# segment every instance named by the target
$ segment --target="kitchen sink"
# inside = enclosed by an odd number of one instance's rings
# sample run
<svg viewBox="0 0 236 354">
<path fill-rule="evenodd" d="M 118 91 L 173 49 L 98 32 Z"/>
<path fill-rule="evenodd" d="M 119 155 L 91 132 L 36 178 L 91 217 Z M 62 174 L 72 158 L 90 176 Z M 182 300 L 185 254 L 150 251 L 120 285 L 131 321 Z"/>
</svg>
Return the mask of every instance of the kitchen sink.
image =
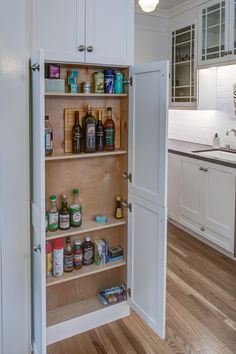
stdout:
<svg viewBox="0 0 236 354">
<path fill-rule="evenodd" d="M 199 155 L 211 158 L 223 160 L 234 162 L 236 163 L 236 153 L 235 149 L 234 151 L 218 149 L 213 149 L 209 150 L 205 150 L 193 151 L 193 153 L 195 153 Z"/>
</svg>

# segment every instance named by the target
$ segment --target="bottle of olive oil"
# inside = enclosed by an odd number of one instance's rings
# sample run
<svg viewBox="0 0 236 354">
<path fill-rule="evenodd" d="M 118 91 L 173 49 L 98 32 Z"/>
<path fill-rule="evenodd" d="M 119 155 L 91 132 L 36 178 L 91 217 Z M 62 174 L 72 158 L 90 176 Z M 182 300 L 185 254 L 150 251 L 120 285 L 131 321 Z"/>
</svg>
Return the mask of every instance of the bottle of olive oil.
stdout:
<svg viewBox="0 0 236 354">
<path fill-rule="evenodd" d="M 79 111 L 76 111 L 75 114 L 75 124 L 72 131 L 72 145 L 73 153 L 77 154 L 82 152 L 82 129 L 79 123 Z"/>
<path fill-rule="evenodd" d="M 96 151 L 96 120 L 94 116 L 92 114 L 92 110 L 91 106 L 88 106 L 87 114 L 86 115 L 83 119 L 83 123 L 84 143 L 84 152 L 88 153 L 92 153 Z"/>
</svg>

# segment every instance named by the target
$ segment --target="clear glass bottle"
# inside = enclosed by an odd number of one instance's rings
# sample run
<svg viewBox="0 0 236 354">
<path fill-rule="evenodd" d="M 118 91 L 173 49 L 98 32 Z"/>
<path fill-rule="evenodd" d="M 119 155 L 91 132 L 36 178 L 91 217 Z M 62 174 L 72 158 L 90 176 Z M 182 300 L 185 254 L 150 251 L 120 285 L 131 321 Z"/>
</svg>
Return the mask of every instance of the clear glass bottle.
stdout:
<svg viewBox="0 0 236 354">
<path fill-rule="evenodd" d="M 73 248 L 71 244 L 71 237 L 67 237 L 66 239 L 66 243 L 64 251 L 64 271 L 67 272 L 72 272 L 74 268 L 74 252 Z"/>
<path fill-rule="evenodd" d="M 49 122 L 49 117 L 47 114 L 45 117 L 45 156 L 49 156 L 52 155 L 53 149 L 53 130 L 51 124 Z"/>
<path fill-rule="evenodd" d="M 96 151 L 96 120 L 94 116 L 92 114 L 92 110 L 91 106 L 88 106 L 87 114 L 86 115 L 83 119 L 83 123 L 84 143 L 84 152 L 88 153 L 92 153 Z"/>
<path fill-rule="evenodd" d="M 65 195 L 62 196 L 62 200 L 61 209 L 59 215 L 59 229 L 64 230 L 68 230 L 70 227 L 70 216 L 68 208 L 67 196 Z"/>
<path fill-rule="evenodd" d="M 104 147 L 105 151 L 114 151 L 115 149 L 115 124 L 113 120 L 112 119 L 112 107 L 107 107 L 107 118 L 104 124 Z"/>
<path fill-rule="evenodd" d="M 78 189 L 74 189 L 73 191 L 73 195 L 74 199 L 72 204 L 70 206 L 70 211 L 69 209 L 70 215 L 70 225 L 73 227 L 77 227 L 81 226 L 82 222 L 82 206 L 80 201 L 79 200 L 79 191 Z"/>
<path fill-rule="evenodd" d="M 50 209 L 48 213 L 48 219 L 49 217 L 48 224 L 48 230 L 52 232 L 58 230 L 58 223 L 59 215 L 57 205 L 57 199 L 56 195 L 52 195 L 50 198 L 50 200 L 51 204 Z"/>
</svg>

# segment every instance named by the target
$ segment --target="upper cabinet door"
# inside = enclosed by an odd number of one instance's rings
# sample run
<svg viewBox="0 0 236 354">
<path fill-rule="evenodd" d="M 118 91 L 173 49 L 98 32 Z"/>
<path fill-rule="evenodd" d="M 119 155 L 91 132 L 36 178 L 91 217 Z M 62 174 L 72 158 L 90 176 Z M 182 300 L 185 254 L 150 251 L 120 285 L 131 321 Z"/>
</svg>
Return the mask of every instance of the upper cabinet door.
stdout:
<svg viewBox="0 0 236 354">
<path fill-rule="evenodd" d="M 229 53 L 228 41 L 229 27 L 229 18 L 228 1 L 210 1 L 207 7 L 205 6 L 200 7 L 200 22 L 199 55 L 199 64 L 204 65 L 227 61 Z"/>
<path fill-rule="evenodd" d="M 129 71 L 132 78 L 133 84 L 130 90 L 130 110 L 129 114 L 130 118 L 129 125 L 129 173 L 132 173 L 132 182 L 129 186 L 129 191 L 165 208 L 166 206 L 166 190 L 165 185 L 167 158 L 167 130 L 168 112 L 167 108 L 168 104 L 168 95 L 169 71 L 167 67 L 168 61 L 163 61 L 137 66 Z"/>
<path fill-rule="evenodd" d="M 45 60 L 72 61 L 84 63 L 85 57 L 85 51 L 79 51 L 79 48 L 82 44 L 85 48 L 85 0 L 70 0 L 69 2 L 65 0 L 33 0 L 33 18 L 32 22 L 33 28 L 33 41 L 32 45 L 34 51 L 43 48 L 45 52 Z"/>
<path fill-rule="evenodd" d="M 44 153 L 44 83 L 44 61 L 43 54 L 40 50 L 31 60 L 32 70 L 32 114 L 33 118 L 32 125 L 33 157 L 32 171 L 33 175 L 32 202 L 32 229 L 33 243 L 32 248 L 34 248 L 32 259 L 32 270 L 34 275 L 33 280 L 33 292 L 32 296 L 33 306 L 33 328 L 32 333 L 34 353 L 39 354 L 46 354 L 46 289 L 45 253 L 44 251 L 45 247 L 45 181 L 44 166 L 45 162 Z"/>
<path fill-rule="evenodd" d="M 129 214 L 128 251 L 128 286 L 130 290 L 129 304 L 140 316 L 160 337 L 164 338 L 165 334 L 166 274 L 166 225 L 167 221 L 166 192 L 167 177 L 166 173 L 167 147 L 167 115 L 169 74 L 168 73 L 168 61 L 164 62 L 154 63 L 136 67 L 131 70 L 131 75 L 133 79 L 133 84 L 130 91 L 129 150 L 129 170 L 132 174 L 132 180 L 129 185 L 129 202 L 131 206 Z"/>
<path fill-rule="evenodd" d="M 230 20 L 229 37 L 229 60 L 236 60 L 236 0 L 231 0 L 230 5 Z"/>
<path fill-rule="evenodd" d="M 86 61 L 87 63 L 115 65 L 133 65 L 134 39 L 134 5 L 133 0 L 86 0 Z"/>
</svg>

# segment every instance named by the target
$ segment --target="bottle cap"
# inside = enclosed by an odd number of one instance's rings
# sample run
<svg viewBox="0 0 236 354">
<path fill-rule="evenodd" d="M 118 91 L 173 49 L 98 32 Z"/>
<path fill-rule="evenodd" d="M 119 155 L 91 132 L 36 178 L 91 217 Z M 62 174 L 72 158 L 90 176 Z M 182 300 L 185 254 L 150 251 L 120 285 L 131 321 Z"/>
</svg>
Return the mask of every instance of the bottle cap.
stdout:
<svg viewBox="0 0 236 354">
<path fill-rule="evenodd" d="M 45 120 L 49 120 L 49 115 L 45 115 Z"/>
<path fill-rule="evenodd" d="M 114 75 L 115 73 L 113 69 L 108 69 L 104 70 L 104 75 Z"/>
<path fill-rule="evenodd" d="M 117 196 L 116 199 L 117 201 L 121 201 L 121 196 Z"/>
<path fill-rule="evenodd" d="M 46 253 L 51 253 L 52 251 L 52 242 L 50 241 L 46 241 Z"/>
<path fill-rule="evenodd" d="M 112 111 L 112 107 L 107 107 L 107 111 Z"/>
<path fill-rule="evenodd" d="M 59 239 L 54 239 L 53 242 L 53 249 L 57 249 L 57 250 L 65 248 L 64 247 L 64 243 L 63 238 L 57 238 Z"/>
<path fill-rule="evenodd" d="M 86 236 L 85 238 L 86 242 L 90 242 L 91 241 L 91 237 L 90 236 Z"/>
<path fill-rule="evenodd" d="M 81 245 L 81 240 L 75 240 L 75 243 L 74 241 L 75 246 L 77 246 Z"/>
<path fill-rule="evenodd" d="M 70 243 L 71 241 L 71 237 L 66 237 L 66 243 Z"/>
<path fill-rule="evenodd" d="M 215 137 L 218 137 L 218 133 L 215 133 Z"/>
<path fill-rule="evenodd" d="M 56 201 L 57 199 L 56 195 L 52 195 L 51 197 L 50 195 L 50 200 L 52 201 Z"/>
<path fill-rule="evenodd" d="M 73 194 L 75 195 L 79 195 L 79 191 L 76 187 L 74 190 L 73 188 Z"/>
<path fill-rule="evenodd" d="M 65 199 L 63 200 L 67 199 L 67 195 L 65 194 L 63 194 L 62 197 L 62 199 Z"/>
</svg>

